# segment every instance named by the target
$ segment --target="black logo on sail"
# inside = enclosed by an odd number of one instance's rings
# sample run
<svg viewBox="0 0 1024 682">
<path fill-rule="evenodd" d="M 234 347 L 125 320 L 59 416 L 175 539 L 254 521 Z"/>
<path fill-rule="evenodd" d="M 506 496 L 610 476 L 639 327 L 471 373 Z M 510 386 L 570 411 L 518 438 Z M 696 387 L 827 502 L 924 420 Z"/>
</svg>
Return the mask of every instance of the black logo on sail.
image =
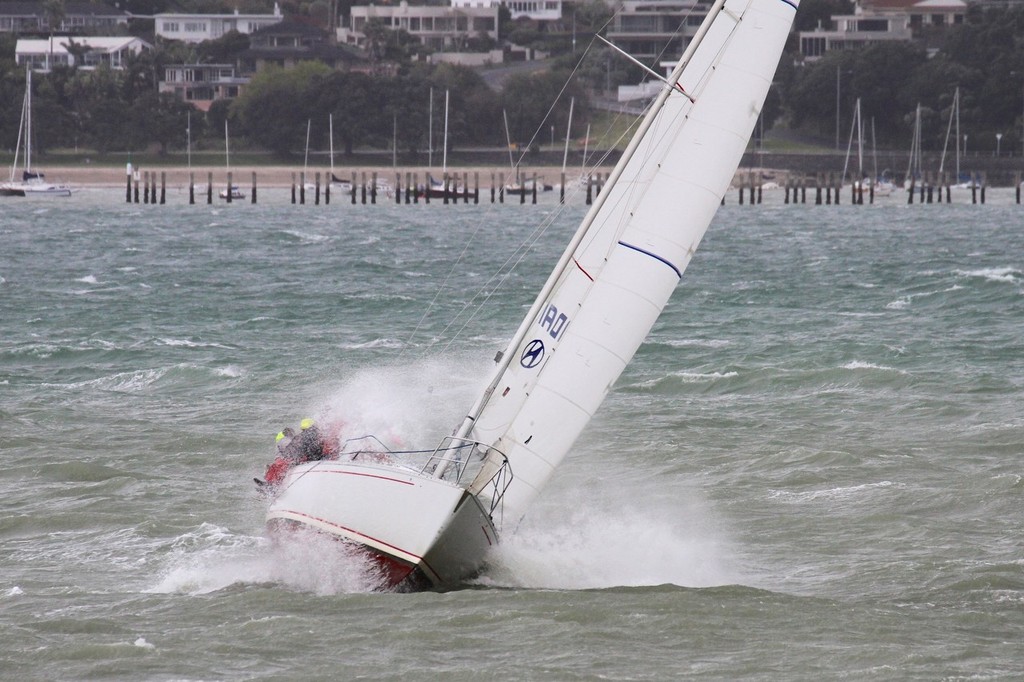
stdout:
<svg viewBox="0 0 1024 682">
<path fill-rule="evenodd" d="M 545 350 L 543 342 L 539 339 L 534 339 L 526 346 L 521 356 L 520 362 L 523 367 L 529 369 L 533 368 L 540 364 L 543 359 Z"/>
</svg>

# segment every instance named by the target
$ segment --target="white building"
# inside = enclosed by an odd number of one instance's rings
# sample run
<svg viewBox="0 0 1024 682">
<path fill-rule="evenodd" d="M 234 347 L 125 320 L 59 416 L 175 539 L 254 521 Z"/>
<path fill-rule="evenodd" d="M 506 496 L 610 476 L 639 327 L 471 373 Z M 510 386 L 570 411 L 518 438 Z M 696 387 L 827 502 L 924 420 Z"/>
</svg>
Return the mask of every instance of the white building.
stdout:
<svg viewBox="0 0 1024 682">
<path fill-rule="evenodd" d="M 503 4 L 509 9 L 512 20 L 526 18 L 539 21 L 556 21 L 562 18 L 562 0 L 451 0 L 451 7 L 460 9 L 497 7 Z"/>
<path fill-rule="evenodd" d="M 122 69 L 128 56 L 137 54 L 144 50 L 151 49 L 152 45 L 138 38 L 129 36 L 119 37 L 56 36 L 46 39 L 19 39 L 16 44 L 15 58 L 18 65 L 30 64 L 34 71 L 49 71 L 57 65 L 71 66 L 88 70 L 104 64 L 113 69 Z"/>
<path fill-rule="evenodd" d="M 448 50 L 458 47 L 461 40 L 484 34 L 495 40 L 498 40 L 498 4 L 488 7 L 469 7 L 463 8 L 436 6 L 411 6 L 404 0 L 397 6 L 352 6 L 350 27 L 340 28 L 337 33 L 339 42 L 364 47 L 365 41 L 364 29 L 368 21 L 377 20 L 391 30 L 404 30 L 418 39 L 423 45 L 435 50 Z"/>
<path fill-rule="evenodd" d="M 817 27 L 814 31 L 804 31 L 799 33 L 801 54 L 809 60 L 818 59 L 828 51 L 856 49 L 871 43 L 918 40 L 930 48 L 943 29 L 964 23 L 967 6 L 965 0 L 860 0 L 854 4 L 854 13 L 850 15 L 833 15 L 830 25 Z"/>
<path fill-rule="evenodd" d="M 249 34 L 261 28 L 279 23 L 284 19 L 279 7 L 275 2 L 274 14 L 242 14 L 237 11 L 226 14 L 203 14 L 161 13 L 155 15 L 155 35 L 161 38 L 181 41 L 189 43 L 196 43 L 219 38 L 233 30 L 243 34 Z"/>
</svg>

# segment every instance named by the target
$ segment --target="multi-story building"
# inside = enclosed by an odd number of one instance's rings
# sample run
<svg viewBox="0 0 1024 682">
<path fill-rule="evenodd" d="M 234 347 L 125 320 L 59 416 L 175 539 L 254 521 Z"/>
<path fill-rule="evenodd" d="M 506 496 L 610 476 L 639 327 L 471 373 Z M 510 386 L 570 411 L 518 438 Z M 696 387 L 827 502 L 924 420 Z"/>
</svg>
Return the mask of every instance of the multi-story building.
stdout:
<svg viewBox="0 0 1024 682">
<path fill-rule="evenodd" d="M 219 38 L 233 30 L 248 35 L 264 27 L 281 22 L 284 18 L 276 3 L 273 14 L 241 14 L 237 10 L 233 13 L 223 14 L 162 13 L 154 15 L 156 36 L 164 39 L 177 40 L 189 43 L 196 43 Z"/>
<path fill-rule="evenodd" d="M 164 78 L 159 84 L 159 92 L 164 93 L 172 93 L 179 99 L 191 104 L 200 111 L 208 111 L 213 102 L 222 99 L 232 99 L 238 96 L 249 79 L 238 77 L 235 72 L 235 66 L 228 64 L 180 64 L 164 67 Z"/>
<path fill-rule="evenodd" d="M 855 3 L 853 15 L 834 15 L 829 26 L 819 26 L 815 30 L 800 32 L 800 52 L 806 59 L 815 60 L 830 51 L 856 49 L 871 43 L 914 40 L 929 47 L 944 29 L 964 23 L 967 6 L 965 0 L 861 0 Z"/>
<path fill-rule="evenodd" d="M 118 26 L 128 26 L 129 12 L 110 7 L 102 3 L 84 2 L 64 2 L 59 16 L 47 11 L 47 3 L 37 2 L 0 2 L 0 33 L 13 33 L 21 35 L 46 35 L 52 32 L 64 34 L 114 34 Z M 51 26 L 51 17 L 58 17 L 56 25 Z"/>
<path fill-rule="evenodd" d="M 489 8 L 499 6 L 503 4 L 507 7 L 513 20 L 525 18 L 537 21 L 557 21 L 561 19 L 563 7 L 562 0 L 451 0 L 451 6 L 458 9 L 479 8 Z"/>
<path fill-rule="evenodd" d="M 464 39 L 484 34 L 494 40 L 498 40 L 498 5 L 486 7 L 411 6 L 404 0 L 398 6 L 355 6 L 351 8 L 350 26 L 337 29 L 339 42 L 363 47 L 366 43 L 365 28 L 367 23 L 374 20 L 382 22 L 385 27 L 394 30 L 404 30 L 416 38 L 425 46 L 435 50 L 450 50 L 459 46 Z"/>
<path fill-rule="evenodd" d="M 30 64 L 33 70 L 47 72 L 60 65 L 74 67 L 87 70 L 106 65 L 113 69 L 122 69 L 129 56 L 151 48 L 151 44 L 132 36 L 118 37 L 56 36 L 45 39 L 19 39 L 16 44 L 15 54 L 16 62 L 20 65 Z"/>
<path fill-rule="evenodd" d="M 671 60 L 678 59 L 704 19 L 711 4 L 711 0 L 681 0 L 677 1 L 655 0 L 625 0 L 613 18 L 606 35 L 608 39 L 629 54 L 644 62 L 665 59 Z"/>
<path fill-rule="evenodd" d="M 328 34 L 313 25 L 286 20 L 282 22 L 256 30 L 250 37 L 250 47 L 239 57 L 240 71 L 245 74 L 256 73 L 271 65 L 289 68 L 302 61 L 319 61 L 334 69 L 349 70 L 360 70 L 367 67 L 367 60 L 360 50 L 351 46 L 331 44 L 328 40 Z"/>
</svg>

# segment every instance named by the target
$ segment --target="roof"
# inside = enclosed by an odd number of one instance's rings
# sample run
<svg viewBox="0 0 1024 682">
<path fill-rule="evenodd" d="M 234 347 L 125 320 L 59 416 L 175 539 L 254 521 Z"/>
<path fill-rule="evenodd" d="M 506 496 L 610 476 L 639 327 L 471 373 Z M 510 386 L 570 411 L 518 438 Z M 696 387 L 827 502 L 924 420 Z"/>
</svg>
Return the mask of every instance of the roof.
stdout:
<svg viewBox="0 0 1024 682">
<path fill-rule="evenodd" d="M 900 10 L 908 12 L 915 10 L 930 9 L 965 10 L 968 4 L 963 0 L 862 0 L 862 5 L 865 9 L 888 10 Z"/>
<path fill-rule="evenodd" d="M 48 39 L 18 39 L 16 46 L 16 53 L 25 54 L 52 53 L 68 53 L 67 46 L 73 40 L 75 44 L 85 46 L 92 49 L 103 50 L 109 52 L 118 50 L 137 42 L 147 47 L 151 46 L 141 39 L 131 36 L 117 37 L 55 36 Z"/>
<path fill-rule="evenodd" d="M 117 16 L 127 18 L 131 15 L 126 11 L 110 7 L 103 4 L 88 2 L 65 2 L 63 7 L 65 16 Z M 46 16 L 46 11 L 42 2 L 2 2 L 0 6 L 0 15 L 9 16 Z"/>
</svg>

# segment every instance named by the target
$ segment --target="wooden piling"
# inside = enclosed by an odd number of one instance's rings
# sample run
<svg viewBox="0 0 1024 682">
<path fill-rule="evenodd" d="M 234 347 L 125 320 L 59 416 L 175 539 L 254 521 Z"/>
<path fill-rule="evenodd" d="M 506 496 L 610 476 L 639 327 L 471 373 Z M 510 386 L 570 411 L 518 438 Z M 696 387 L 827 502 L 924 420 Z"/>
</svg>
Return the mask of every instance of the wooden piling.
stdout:
<svg viewBox="0 0 1024 682">
<path fill-rule="evenodd" d="M 195 193 L 194 172 L 189 172 L 189 183 L 188 187 L 189 193 L 189 204 L 194 206 L 195 202 Z"/>
<path fill-rule="evenodd" d="M 213 175 L 212 171 L 208 172 L 207 193 L 207 203 L 208 205 L 213 203 Z"/>
<path fill-rule="evenodd" d="M 377 192 L 377 186 L 378 184 L 377 179 L 378 177 L 376 172 L 371 173 L 371 190 L 370 194 L 371 204 L 376 204 Z"/>
<path fill-rule="evenodd" d="M 321 171 L 315 171 L 314 180 L 315 187 L 314 204 L 318 206 L 320 204 L 321 184 Z"/>
<path fill-rule="evenodd" d="M 166 171 L 161 171 L 160 194 L 160 199 L 159 203 L 163 206 L 166 202 Z"/>
<path fill-rule="evenodd" d="M 132 203 L 132 166 L 129 162 L 126 167 L 126 203 Z"/>
</svg>

